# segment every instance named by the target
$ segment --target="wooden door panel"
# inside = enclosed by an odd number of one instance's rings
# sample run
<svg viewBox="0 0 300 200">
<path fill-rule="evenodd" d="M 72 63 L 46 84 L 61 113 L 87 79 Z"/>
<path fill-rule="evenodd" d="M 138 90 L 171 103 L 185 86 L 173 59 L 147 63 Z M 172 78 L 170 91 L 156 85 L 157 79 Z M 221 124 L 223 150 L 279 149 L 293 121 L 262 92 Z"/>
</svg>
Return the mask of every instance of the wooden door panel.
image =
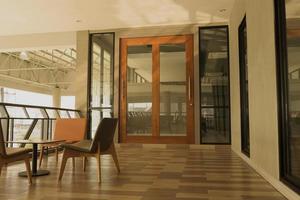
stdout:
<svg viewBox="0 0 300 200">
<path fill-rule="evenodd" d="M 121 44 L 121 56 L 120 61 L 121 65 L 120 76 L 120 118 L 121 122 L 120 124 L 121 142 L 134 143 L 175 143 L 179 144 L 186 143 L 194 143 L 194 91 L 193 52 L 193 35 L 184 35 L 182 36 L 172 36 L 154 37 L 132 38 L 121 39 L 120 46 Z M 160 44 L 185 44 L 186 74 L 186 136 L 161 136 L 160 133 Z M 129 46 L 140 46 L 143 45 L 151 45 L 152 49 L 152 116 L 151 120 L 152 126 L 152 135 L 150 136 L 141 135 L 141 136 L 127 134 L 127 89 L 127 66 L 128 54 L 127 50 Z"/>
</svg>

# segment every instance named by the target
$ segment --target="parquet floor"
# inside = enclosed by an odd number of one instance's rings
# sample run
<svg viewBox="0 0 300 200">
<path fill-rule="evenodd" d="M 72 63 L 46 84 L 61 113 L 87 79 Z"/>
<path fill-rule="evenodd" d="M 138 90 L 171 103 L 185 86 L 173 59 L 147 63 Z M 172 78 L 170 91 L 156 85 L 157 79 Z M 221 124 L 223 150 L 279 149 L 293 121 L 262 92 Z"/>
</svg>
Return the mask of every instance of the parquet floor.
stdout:
<svg viewBox="0 0 300 200">
<path fill-rule="evenodd" d="M 26 178 L 17 177 L 17 173 L 25 168 L 23 163 L 11 165 L 4 169 L 0 179 L 0 200 L 12 199 L 25 200 L 23 199 L 58 200 L 68 200 L 72 199 L 79 200 L 99 199 L 122 200 L 189 200 L 195 199 L 204 200 L 279 200 L 286 199 L 238 157 L 230 151 L 229 147 L 219 147 L 215 148 L 211 146 L 200 147 L 194 146 L 190 148 L 188 146 L 168 145 L 155 146 L 149 145 L 142 147 L 139 145 L 122 145 L 118 150 L 119 159 L 121 167 L 121 174 L 117 174 L 114 164 L 110 157 L 102 156 L 102 184 L 97 184 L 96 165 L 96 161 L 89 158 L 87 170 L 84 174 L 82 170 L 82 163 L 80 159 L 77 159 L 75 171 L 73 170 L 71 160 L 68 161 L 65 173 L 61 183 L 57 183 L 57 176 L 59 167 L 56 165 L 54 157 L 50 156 L 44 163 L 43 167 L 48 169 L 52 172 L 49 176 L 34 178 L 34 184 L 29 186 Z"/>
</svg>

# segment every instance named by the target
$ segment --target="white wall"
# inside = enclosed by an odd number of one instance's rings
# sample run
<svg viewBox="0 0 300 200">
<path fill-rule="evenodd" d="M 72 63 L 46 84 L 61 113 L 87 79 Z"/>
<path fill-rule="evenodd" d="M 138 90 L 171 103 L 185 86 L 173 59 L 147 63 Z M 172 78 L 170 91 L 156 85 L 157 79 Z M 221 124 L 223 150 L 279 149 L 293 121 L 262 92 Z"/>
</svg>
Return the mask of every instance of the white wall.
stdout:
<svg viewBox="0 0 300 200">
<path fill-rule="evenodd" d="M 231 105 L 231 119 L 232 141 L 232 149 L 239 155 L 289 199 L 299 199 L 300 197 L 289 189 L 279 181 L 279 157 L 277 109 L 276 69 L 274 13 L 274 9 L 273 0 L 236 0 L 230 19 L 229 25 L 230 39 L 230 55 Z M 246 13 L 247 19 L 247 32 L 248 54 L 249 105 L 250 153 L 250 158 L 248 158 L 241 153 L 240 101 L 238 43 L 238 27 Z"/>
<path fill-rule="evenodd" d="M 14 52 L 26 50 L 30 50 L 53 49 L 58 49 L 75 48 L 76 44 L 76 32 L 59 32 L 57 33 L 46 33 L 34 34 L 22 35 L 4 36 L 0 36 L 0 52 Z"/>
</svg>

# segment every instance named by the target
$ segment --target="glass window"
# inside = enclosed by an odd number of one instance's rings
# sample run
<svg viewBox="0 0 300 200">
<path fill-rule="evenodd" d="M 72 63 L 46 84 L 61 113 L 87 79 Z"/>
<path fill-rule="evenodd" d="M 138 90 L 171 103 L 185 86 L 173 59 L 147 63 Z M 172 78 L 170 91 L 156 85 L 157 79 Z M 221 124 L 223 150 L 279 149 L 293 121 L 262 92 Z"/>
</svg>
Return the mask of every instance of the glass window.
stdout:
<svg viewBox="0 0 300 200">
<path fill-rule="evenodd" d="M 277 64 L 280 80 L 280 86 L 279 103 L 280 107 L 279 116 L 281 124 L 280 126 L 280 144 L 281 146 L 280 151 L 281 179 L 285 180 L 284 183 L 292 186 L 291 188 L 299 192 L 300 190 L 300 161 L 299 157 L 300 153 L 300 80 L 300 61 L 299 57 L 300 51 L 300 15 L 299 17 L 300 9 L 300 0 L 276 0 L 275 2 L 277 37 Z"/>
<path fill-rule="evenodd" d="M 61 108 L 74 109 L 75 109 L 75 96 L 61 96 Z"/>
<path fill-rule="evenodd" d="M 3 98 L 3 102 L 8 103 L 23 104 L 27 105 L 44 106 L 52 106 L 52 96 L 50 95 L 39 93 L 32 92 L 21 90 L 14 89 L 8 88 L 3 88 L 4 90 Z"/>
<path fill-rule="evenodd" d="M 78 112 L 74 111 L 68 111 L 69 115 L 70 113 L 71 118 L 80 118 L 80 116 Z"/>
<path fill-rule="evenodd" d="M 7 118 L 7 114 L 5 110 L 4 106 L 0 106 L 0 118 Z"/>
<path fill-rule="evenodd" d="M 60 118 L 69 118 L 69 115 L 67 111 L 65 110 L 58 110 L 58 111 Z"/>
<path fill-rule="evenodd" d="M 13 135 L 11 139 L 16 141 L 21 140 L 28 139 L 28 138 L 24 138 L 29 136 L 26 135 L 33 122 L 33 120 L 31 119 L 26 120 L 22 119 L 15 119 L 13 122 Z M 30 133 L 29 139 L 42 139 L 42 130 L 43 124 L 42 126 L 43 120 L 38 120 L 31 134 Z M 23 145 L 25 146 L 15 143 L 11 145 L 14 147 L 25 147 L 30 148 L 31 145 L 29 144 Z M 12 126 L 10 129 L 11 130 Z"/>
<path fill-rule="evenodd" d="M 58 117 L 58 114 L 56 110 L 54 109 L 46 109 L 46 111 L 49 117 L 50 118 L 54 119 Z"/>
<path fill-rule="evenodd" d="M 27 118 L 26 112 L 25 111 L 25 107 L 20 107 L 10 106 L 6 106 L 7 111 L 10 117 L 13 118 Z"/>
<path fill-rule="evenodd" d="M 200 96 L 200 114 L 201 112 L 200 121 L 201 144 L 230 144 L 230 108 L 229 101 L 230 97 L 229 90 L 229 75 L 228 40 L 228 26 L 221 26 L 219 27 L 208 27 L 200 28 L 200 86 L 201 93 Z"/>
<path fill-rule="evenodd" d="M 10 138 L 17 141 L 18 140 L 23 140 L 26 134 L 26 133 L 31 125 L 31 124 L 33 120 L 26 120 L 18 119 L 14 119 L 13 123 L 14 124 L 10 123 L 10 128 L 11 130 L 13 124 L 13 138 Z M 13 147 L 18 147 L 21 145 L 19 144 L 13 144 Z"/>
<path fill-rule="evenodd" d="M 91 120 L 90 129 L 91 136 L 93 136 L 95 132 L 95 127 L 97 127 L 103 117 L 107 116 L 106 112 L 113 113 L 113 85 L 114 75 L 113 71 L 114 59 L 114 33 L 100 33 L 98 34 L 92 34 L 92 41 L 90 49 L 91 59 L 90 74 L 89 72 L 90 82 L 90 86 L 89 95 L 90 99 L 89 106 L 89 116 Z M 105 111 L 101 110 L 105 109 Z M 106 110 L 109 109 L 109 111 Z"/>
<path fill-rule="evenodd" d="M 249 122 L 249 112 L 248 81 L 248 70 L 247 49 L 247 32 L 246 17 L 245 17 L 239 27 L 239 58 L 240 64 L 239 68 L 240 72 L 240 96 L 241 118 L 241 144 L 242 152 L 248 156 L 250 156 L 250 143 Z"/>
<path fill-rule="evenodd" d="M 43 109 L 35 108 L 26 108 L 26 109 L 28 113 L 30 118 L 45 118 L 46 116 Z"/>
<path fill-rule="evenodd" d="M 100 110 L 92 110 L 91 115 L 92 113 L 91 124 L 91 129 L 92 133 L 95 133 L 97 129 L 98 126 L 103 118 L 111 118 L 112 116 L 112 114 L 111 109 L 102 109 Z"/>
</svg>

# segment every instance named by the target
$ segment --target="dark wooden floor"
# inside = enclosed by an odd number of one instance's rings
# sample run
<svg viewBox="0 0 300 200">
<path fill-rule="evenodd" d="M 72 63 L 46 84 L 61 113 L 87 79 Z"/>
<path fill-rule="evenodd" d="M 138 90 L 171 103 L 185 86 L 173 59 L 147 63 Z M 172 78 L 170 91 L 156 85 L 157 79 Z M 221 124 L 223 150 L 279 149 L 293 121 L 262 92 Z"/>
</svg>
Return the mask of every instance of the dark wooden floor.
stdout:
<svg viewBox="0 0 300 200">
<path fill-rule="evenodd" d="M 72 169 L 71 159 L 67 165 L 65 173 L 61 183 L 57 183 L 57 178 L 58 168 L 53 157 L 46 159 L 43 168 L 47 168 L 51 171 L 51 175 L 43 177 L 34 178 L 34 184 L 29 186 L 26 179 L 18 177 L 17 173 L 25 168 L 23 163 L 9 166 L 3 170 L 0 180 L 0 199 L 30 199 L 53 200 L 68 200 L 72 199 L 79 200 L 97 199 L 124 200 L 172 200 L 177 199 L 185 200 L 189 199 L 212 200 L 222 199 L 227 200 L 280 200 L 285 198 L 240 159 L 230 151 L 229 147 L 218 147 L 217 149 L 207 146 L 201 148 L 173 145 L 164 146 L 164 145 L 154 147 L 150 145 L 146 147 L 142 147 L 139 145 L 123 145 L 118 148 L 119 159 L 121 167 L 121 174 L 118 175 L 111 158 L 102 156 L 102 183 L 98 185 L 96 170 L 96 161 L 92 159 L 89 160 L 87 170 L 84 174 L 82 170 L 82 163 L 80 159 L 77 160 L 75 170 Z"/>
</svg>

